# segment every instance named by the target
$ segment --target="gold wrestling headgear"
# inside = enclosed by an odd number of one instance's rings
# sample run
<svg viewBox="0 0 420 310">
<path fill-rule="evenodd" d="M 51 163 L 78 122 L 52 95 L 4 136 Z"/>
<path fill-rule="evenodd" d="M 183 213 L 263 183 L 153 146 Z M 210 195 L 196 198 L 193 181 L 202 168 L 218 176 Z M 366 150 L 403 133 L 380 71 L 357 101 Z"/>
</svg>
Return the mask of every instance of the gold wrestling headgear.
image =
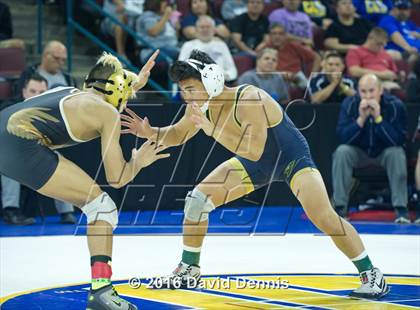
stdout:
<svg viewBox="0 0 420 310">
<path fill-rule="evenodd" d="M 85 79 L 84 88 L 92 88 L 104 94 L 105 96 L 105 100 L 116 108 L 119 112 L 123 111 L 127 103 L 128 99 L 136 97 L 132 86 L 136 83 L 138 79 L 137 75 L 132 72 L 123 69 L 121 64 L 116 57 L 105 52 L 99 59 L 96 65 Z"/>
</svg>

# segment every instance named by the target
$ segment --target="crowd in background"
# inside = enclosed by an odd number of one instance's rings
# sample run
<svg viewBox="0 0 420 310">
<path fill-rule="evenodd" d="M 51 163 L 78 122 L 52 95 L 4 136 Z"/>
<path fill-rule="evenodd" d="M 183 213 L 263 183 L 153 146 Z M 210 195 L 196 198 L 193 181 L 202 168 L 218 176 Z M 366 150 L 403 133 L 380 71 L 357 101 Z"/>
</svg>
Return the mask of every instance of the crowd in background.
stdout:
<svg viewBox="0 0 420 310">
<path fill-rule="evenodd" d="M 193 0 L 184 1 L 150 0 L 127 1 L 119 0 L 103 0 L 104 10 L 134 30 L 148 43 L 174 60 L 187 58 L 192 49 L 196 48 L 206 52 L 225 69 L 226 80 L 234 85 L 238 83 L 242 75 L 256 74 L 259 78 L 258 86 L 269 91 L 275 98 L 284 100 L 284 83 L 287 87 L 289 99 L 302 98 L 311 103 L 341 102 L 344 96 L 352 95 L 362 74 L 373 73 L 380 77 L 385 88 L 403 100 L 414 102 L 419 101 L 419 94 L 413 86 L 418 80 L 413 69 L 418 58 L 420 46 L 420 33 L 418 12 L 420 4 L 409 0 L 287 0 L 277 1 L 255 0 L 227 0 L 223 1 Z M 101 23 L 102 34 L 113 38 L 118 53 L 123 56 L 132 55 L 131 51 L 125 51 L 127 37 L 122 28 L 114 23 L 107 17 Z M 262 67 L 258 68 L 256 60 L 261 58 L 267 47 L 277 50 L 276 68 L 269 71 Z M 321 101 L 312 80 L 320 80 L 319 74 L 325 77 L 324 85 L 336 85 L 335 89 L 341 96 L 323 96 Z M 328 51 L 335 51 L 342 60 L 344 66 L 326 72 L 324 59 Z M 142 63 L 154 50 L 137 41 L 140 51 L 138 57 Z M 282 79 L 282 83 L 271 83 L 275 75 L 276 80 Z M 273 90 L 272 84 L 282 85 Z"/>
<path fill-rule="evenodd" d="M 97 0 L 107 15 L 91 23 L 99 24 L 97 34 L 110 42 L 120 56 L 140 66 L 157 47 L 161 50 L 159 61 L 186 59 L 193 49 L 199 49 L 209 54 L 225 70 L 225 78 L 229 85 L 237 85 L 243 75 L 248 82 L 250 75 L 255 75 L 253 82 L 270 93 L 278 101 L 284 103 L 291 99 L 304 98 L 306 102 L 318 103 L 327 102 L 340 102 L 347 96 L 351 96 L 357 88 L 357 81 L 363 74 L 373 73 L 381 79 L 385 88 L 401 99 L 408 102 L 418 102 L 420 98 L 418 75 L 415 70 L 420 48 L 420 0 L 414 0 L 200 0 Z M 0 47 L 24 47 L 24 41 L 13 37 L 10 12 L 5 4 L 0 4 L 1 25 Z M 276 68 L 257 66 L 257 60 L 266 57 L 267 48 L 277 50 Z M 131 44 L 132 39 L 115 20 L 136 32 L 141 39 Z M 331 57 L 329 51 L 334 51 L 335 58 L 341 58 L 342 65 L 332 67 L 325 64 Z M 80 15 L 87 15 L 86 6 L 75 1 Z M 318 94 L 329 85 L 330 95 Z"/>
</svg>

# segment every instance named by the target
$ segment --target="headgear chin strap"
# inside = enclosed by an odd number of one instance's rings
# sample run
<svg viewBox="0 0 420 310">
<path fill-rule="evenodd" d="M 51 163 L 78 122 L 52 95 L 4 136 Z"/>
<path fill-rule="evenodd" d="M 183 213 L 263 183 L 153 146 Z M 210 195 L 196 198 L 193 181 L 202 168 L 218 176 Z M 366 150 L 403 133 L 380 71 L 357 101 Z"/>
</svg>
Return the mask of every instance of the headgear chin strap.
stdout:
<svg viewBox="0 0 420 310">
<path fill-rule="evenodd" d="M 105 95 L 105 100 L 116 108 L 121 113 L 124 109 L 129 98 L 133 97 L 134 93 L 132 86 L 134 78 L 133 77 L 134 74 L 125 70 L 121 70 L 114 73 L 106 79 L 97 79 L 93 78 L 85 80 L 85 88 L 91 88 L 91 87 Z M 98 83 L 104 84 L 104 89 L 93 84 Z"/>
<path fill-rule="evenodd" d="M 219 96 L 223 92 L 224 84 L 224 74 L 222 68 L 216 64 L 205 64 L 197 60 L 193 59 L 187 59 L 186 62 L 192 67 L 198 71 L 201 75 L 201 80 L 207 93 L 209 96 L 209 98 L 203 105 L 200 109 L 204 114 L 208 109 L 209 101 L 213 98 Z M 198 66 L 203 66 L 203 69 L 202 69 Z"/>
</svg>

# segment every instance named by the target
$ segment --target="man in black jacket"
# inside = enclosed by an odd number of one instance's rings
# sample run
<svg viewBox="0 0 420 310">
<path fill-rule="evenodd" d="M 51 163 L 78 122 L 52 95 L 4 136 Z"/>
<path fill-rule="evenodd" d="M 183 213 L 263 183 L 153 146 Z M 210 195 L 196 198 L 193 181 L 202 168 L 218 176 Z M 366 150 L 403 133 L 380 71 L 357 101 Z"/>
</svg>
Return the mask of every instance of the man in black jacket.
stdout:
<svg viewBox="0 0 420 310">
<path fill-rule="evenodd" d="M 406 156 L 403 146 L 405 142 L 407 130 L 406 109 L 403 103 L 397 98 L 384 92 L 379 78 L 372 74 L 366 74 L 359 80 L 359 95 L 346 98 L 342 104 L 337 129 L 337 133 L 340 144 L 333 156 L 333 195 L 337 213 L 346 216 L 347 208 L 352 181 L 353 168 L 367 165 L 371 162 L 377 163 L 386 169 L 390 185 L 392 204 L 396 212 L 395 223 L 409 223 L 407 208 L 407 175 Z"/>
<path fill-rule="evenodd" d="M 17 94 L 21 94 L 25 81 L 36 72 L 43 76 L 47 81 L 50 89 L 59 86 L 76 86 L 75 80 L 67 73 L 62 69 L 67 60 L 67 49 L 60 41 L 49 41 L 46 45 L 43 51 L 42 56 L 41 63 L 34 64 L 26 68 L 21 75 L 17 83 Z"/>
</svg>

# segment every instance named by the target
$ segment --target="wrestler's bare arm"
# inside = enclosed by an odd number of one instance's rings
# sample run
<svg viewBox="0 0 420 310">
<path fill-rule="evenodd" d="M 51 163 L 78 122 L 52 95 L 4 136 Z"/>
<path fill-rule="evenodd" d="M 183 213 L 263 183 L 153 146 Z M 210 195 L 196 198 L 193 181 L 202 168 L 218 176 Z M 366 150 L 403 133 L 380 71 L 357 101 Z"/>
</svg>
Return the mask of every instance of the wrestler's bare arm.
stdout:
<svg viewBox="0 0 420 310">
<path fill-rule="evenodd" d="M 192 107 L 188 104 L 184 115 L 176 124 L 164 127 L 152 127 L 149 122 L 146 116 L 144 119 L 128 108 L 125 110 L 129 115 L 121 115 L 122 122 L 120 123 L 126 128 L 122 130 L 122 133 L 130 133 L 142 138 L 145 138 L 167 146 L 177 146 L 183 144 L 193 137 L 199 131 L 190 120 L 190 117 L 192 113 Z"/>
<path fill-rule="evenodd" d="M 159 141 L 161 141 L 160 137 L 162 137 L 162 144 L 169 145 L 175 145 L 173 146 L 181 145 L 185 143 L 194 136 L 198 133 L 199 129 L 195 128 L 194 124 L 191 122 L 190 118 L 192 111 L 191 105 L 187 105 L 186 110 L 184 115 L 176 124 L 169 126 L 161 128 L 154 128 L 155 132 L 159 138 Z"/>
<path fill-rule="evenodd" d="M 118 111 L 105 102 L 97 104 L 94 116 L 98 125 L 97 129 L 101 139 L 102 158 L 108 183 L 115 188 L 119 188 L 132 181 L 141 169 L 149 165 L 158 159 L 168 157 L 170 154 L 159 154 L 165 147 L 157 146 L 151 141 L 145 143 L 138 149 L 133 149 L 130 161 L 126 162 L 123 156 L 122 150 L 119 142 L 120 138 L 121 128 L 120 116 Z"/>
<path fill-rule="evenodd" d="M 257 161 L 261 156 L 263 152 L 267 138 L 267 118 L 261 98 L 256 88 L 252 88 L 244 93 L 238 104 L 238 116 L 241 123 L 241 130 L 240 134 L 231 131 L 224 126 L 216 126 L 207 119 L 200 110 L 197 105 L 193 105 L 193 114 L 192 119 L 196 127 L 203 130 L 207 135 L 211 136 L 218 142 L 232 152 L 240 156 L 253 161 Z"/>
</svg>

